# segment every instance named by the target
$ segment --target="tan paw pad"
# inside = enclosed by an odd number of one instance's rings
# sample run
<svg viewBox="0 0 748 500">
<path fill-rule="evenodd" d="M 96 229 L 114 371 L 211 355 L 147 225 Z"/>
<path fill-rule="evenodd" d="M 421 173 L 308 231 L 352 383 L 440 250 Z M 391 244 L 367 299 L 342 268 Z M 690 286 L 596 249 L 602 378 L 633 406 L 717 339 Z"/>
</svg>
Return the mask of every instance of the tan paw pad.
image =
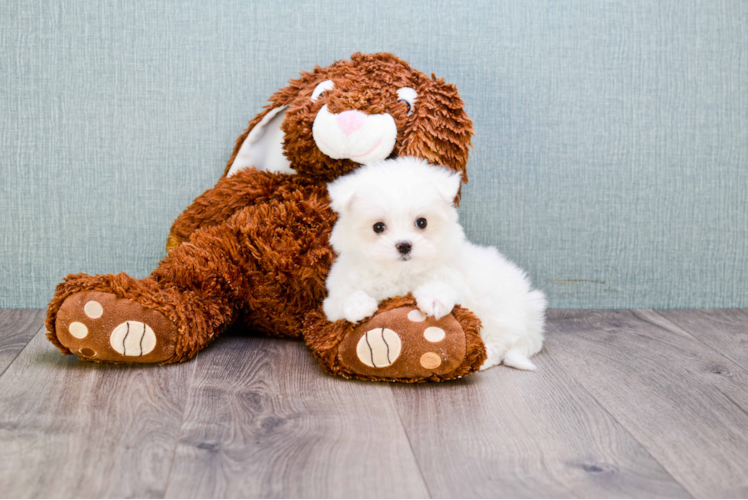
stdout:
<svg viewBox="0 0 748 500">
<path fill-rule="evenodd" d="M 125 356 L 143 356 L 149 354 L 156 347 L 156 336 L 152 328 L 147 324 L 137 321 L 127 321 L 117 326 L 112 332 L 110 339 L 111 347 L 118 353 Z"/>
<path fill-rule="evenodd" d="M 402 345 L 400 337 L 392 330 L 384 328 L 377 328 L 367 332 L 362 336 L 357 345 L 357 356 L 362 363 L 373 368 L 383 368 L 391 365 L 396 361 L 400 354 Z"/>
<path fill-rule="evenodd" d="M 441 359 L 439 355 L 433 352 L 428 352 L 421 355 L 420 362 L 421 366 L 427 369 L 432 370 L 438 368 L 441 364 Z"/>
<path fill-rule="evenodd" d="M 88 334 L 88 329 L 84 323 L 78 322 L 73 322 L 69 325 L 68 330 L 72 336 L 78 339 L 84 339 Z"/>
<path fill-rule="evenodd" d="M 407 317 L 410 321 L 415 322 L 421 322 L 425 320 L 426 318 L 421 311 L 417 309 L 413 309 L 408 313 Z"/>
<path fill-rule="evenodd" d="M 425 329 L 424 334 L 424 338 L 428 341 L 434 343 L 440 342 L 445 339 L 446 334 L 444 330 L 438 327 L 432 326 Z"/>
<path fill-rule="evenodd" d="M 91 300 L 86 303 L 84 307 L 84 312 L 88 317 L 92 319 L 96 319 L 101 317 L 103 313 L 103 307 L 99 302 Z"/>
</svg>

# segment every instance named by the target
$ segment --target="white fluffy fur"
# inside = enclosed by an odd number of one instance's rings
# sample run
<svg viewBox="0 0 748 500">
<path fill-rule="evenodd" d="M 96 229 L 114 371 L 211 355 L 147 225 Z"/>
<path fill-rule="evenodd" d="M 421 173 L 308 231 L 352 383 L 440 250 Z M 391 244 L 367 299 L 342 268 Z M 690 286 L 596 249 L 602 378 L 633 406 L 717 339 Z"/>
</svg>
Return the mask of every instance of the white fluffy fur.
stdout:
<svg viewBox="0 0 748 500">
<path fill-rule="evenodd" d="M 331 235 L 331 243 L 338 255 L 327 279 L 328 296 L 324 303 L 324 311 L 331 322 L 343 318 L 355 323 L 373 314 L 379 301 L 412 292 L 421 311 L 438 319 L 450 313 L 455 304 L 460 304 L 473 312 L 483 323 L 481 335 L 489 355 L 481 370 L 501 364 L 532 371 L 536 366 L 528 359 L 542 348 L 546 301 L 541 291 L 533 290 L 524 272 L 493 248 L 474 245 L 466 239 L 453 203 L 460 186 L 461 175 L 414 158 L 398 158 L 359 168 L 329 185 L 332 208 L 340 215 Z M 395 244 L 408 241 L 413 249 L 405 257 L 397 251 Z M 387 228 L 378 235 L 372 228 L 378 222 L 383 222 Z M 426 229 L 419 229 L 414 222 L 419 218 L 427 219 Z"/>
</svg>

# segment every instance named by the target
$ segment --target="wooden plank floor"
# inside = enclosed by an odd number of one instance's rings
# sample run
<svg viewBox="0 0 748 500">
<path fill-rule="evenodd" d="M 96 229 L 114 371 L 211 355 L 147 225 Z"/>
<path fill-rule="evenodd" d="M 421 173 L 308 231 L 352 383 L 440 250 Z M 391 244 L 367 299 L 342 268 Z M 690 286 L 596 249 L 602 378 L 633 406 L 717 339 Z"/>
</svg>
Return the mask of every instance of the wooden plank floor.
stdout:
<svg viewBox="0 0 748 500">
<path fill-rule="evenodd" d="M 302 343 L 226 333 L 191 362 L 163 367 L 135 367 L 92 364 L 61 356 L 43 335 L 43 310 L 0 310 L 0 497 L 692 497 L 748 497 L 748 310 L 674 311 L 549 311 L 546 349 L 535 358 L 539 372 L 529 373 L 499 367 L 453 383 L 408 385 L 346 381 L 325 375 Z"/>
</svg>

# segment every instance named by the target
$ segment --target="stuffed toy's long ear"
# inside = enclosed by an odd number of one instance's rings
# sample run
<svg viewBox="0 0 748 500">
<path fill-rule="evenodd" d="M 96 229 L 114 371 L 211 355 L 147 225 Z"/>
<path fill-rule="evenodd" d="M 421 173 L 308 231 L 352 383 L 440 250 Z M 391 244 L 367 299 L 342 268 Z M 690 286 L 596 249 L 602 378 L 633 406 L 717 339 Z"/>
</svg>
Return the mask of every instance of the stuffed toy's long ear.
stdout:
<svg viewBox="0 0 748 500">
<path fill-rule="evenodd" d="M 342 177 L 328 185 L 328 192 L 331 200 L 330 206 L 337 214 L 342 214 L 348 210 L 353 200 L 358 189 L 358 180 L 356 175 L 350 175 L 348 176 Z"/>
<path fill-rule="evenodd" d="M 455 86 L 447 83 L 442 79 L 437 79 L 432 74 L 432 80 L 426 79 L 417 87 L 418 99 L 414 112 L 418 114 L 418 119 L 404 141 L 399 155 L 423 158 L 432 164 L 441 165 L 462 173 L 464 182 L 468 182 L 467 165 L 473 131 L 472 122 L 464 110 L 464 104 Z"/>
<path fill-rule="evenodd" d="M 226 173 L 228 177 L 240 170 L 249 167 L 253 167 L 263 171 L 286 173 L 295 173 L 283 152 L 284 132 L 280 129 L 285 117 L 285 112 L 288 106 L 281 106 L 267 110 L 258 123 L 250 128 L 234 157 Z"/>
</svg>

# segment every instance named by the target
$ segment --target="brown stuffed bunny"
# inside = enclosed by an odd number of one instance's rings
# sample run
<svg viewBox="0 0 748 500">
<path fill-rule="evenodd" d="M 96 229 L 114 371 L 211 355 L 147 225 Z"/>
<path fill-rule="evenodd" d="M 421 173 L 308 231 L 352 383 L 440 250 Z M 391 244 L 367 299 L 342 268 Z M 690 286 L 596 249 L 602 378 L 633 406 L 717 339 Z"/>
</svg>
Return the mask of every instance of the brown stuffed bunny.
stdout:
<svg viewBox="0 0 748 500">
<path fill-rule="evenodd" d="M 127 275 L 70 275 L 58 287 L 49 307 L 46 324 L 50 341 L 65 354 L 73 353 L 89 361 L 124 363 L 167 363 L 188 360 L 237 319 L 253 330 L 280 337 L 303 337 L 323 366 L 333 374 L 364 379 L 405 381 L 444 380 L 473 373 L 485 359 L 485 350 L 479 335 L 480 322 L 468 311 L 456 306 L 452 314 L 438 321 L 420 315 L 411 296 L 387 300 L 375 315 L 355 326 L 344 321 L 329 323 L 321 312 L 326 277 L 335 255 L 327 242 L 336 217 L 328 206 L 327 183 L 361 165 L 396 156 L 416 156 L 463 173 L 465 180 L 472 126 L 455 87 L 420 73 L 391 54 L 355 55 L 350 59 L 303 74 L 271 97 L 271 104 L 253 120 L 238 141 L 221 180 L 184 211 L 174 223 L 167 244 L 168 255 L 148 278 L 139 281 Z M 446 331 L 441 342 L 426 341 L 422 332 L 431 325 Z"/>
</svg>

